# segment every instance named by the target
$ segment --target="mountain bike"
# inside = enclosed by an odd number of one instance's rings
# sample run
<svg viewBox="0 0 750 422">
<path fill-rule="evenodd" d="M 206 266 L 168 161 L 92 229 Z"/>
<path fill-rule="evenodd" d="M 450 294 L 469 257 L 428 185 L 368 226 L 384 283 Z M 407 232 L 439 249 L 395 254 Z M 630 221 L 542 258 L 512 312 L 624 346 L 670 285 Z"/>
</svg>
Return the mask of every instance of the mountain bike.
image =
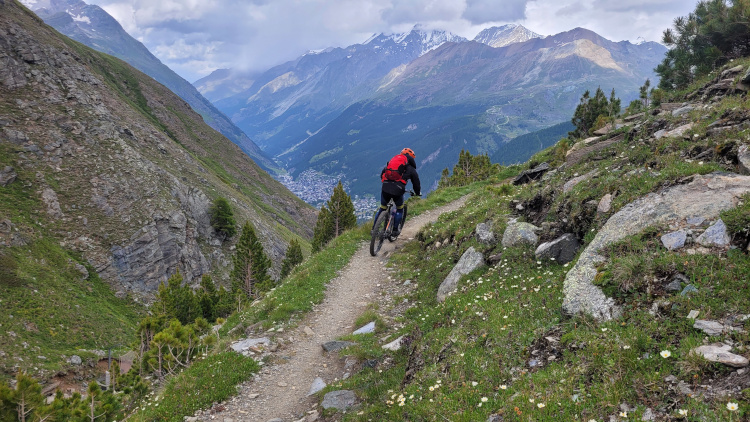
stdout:
<svg viewBox="0 0 750 422">
<path fill-rule="evenodd" d="M 380 213 L 375 223 L 371 232 L 370 252 L 371 256 L 376 256 L 381 248 L 386 238 L 391 242 L 395 241 L 399 235 L 393 236 L 395 217 L 397 207 L 391 198 L 386 209 Z M 399 233 L 402 230 L 407 216 L 407 205 L 405 204 L 403 208 L 403 214 L 399 229 Z M 415 196 L 415 192 L 411 190 L 406 192 L 412 196 Z"/>
</svg>

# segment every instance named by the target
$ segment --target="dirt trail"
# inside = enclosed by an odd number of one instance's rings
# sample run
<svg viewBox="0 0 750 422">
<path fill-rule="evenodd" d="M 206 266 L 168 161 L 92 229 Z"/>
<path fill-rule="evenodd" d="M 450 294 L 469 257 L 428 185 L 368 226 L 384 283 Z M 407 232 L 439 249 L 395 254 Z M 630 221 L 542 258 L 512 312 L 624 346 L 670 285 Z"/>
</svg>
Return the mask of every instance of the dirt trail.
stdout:
<svg viewBox="0 0 750 422">
<path fill-rule="evenodd" d="M 353 327 L 354 320 L 366 310 L 368 304 L 373 303 L 386 287 L 389 280 L 384 263 L 392 252 L 414 237 L 421 227 L 436 220 L 440 214 L 458 209 L 465 203 L 466 196 L 451 203 L 408 219 L 401 236 L 394 244 L 386 241 L 377 258 L 369 255 L 369 243 L 363 244 L 337 278 L 328 283 L 325 300 L 313 309 L 294 330 L 276 336 L 275 341 L 281 345 L 274 354 L 272 364 L 265 366 L 254 379 L 241 385 L 238 395 L 214 408 L 219 412 L 205 412 L 199 416 L 199 420 L 231 422 L 241 421 L 260 422 L 273 422 L 305 421 L 306 414 L 317 405 L 317 400 L 307 396 L 314 378 L 321 377 L 328 385 L 338 380 L 350 369 L 335 353 L 327 353 L 320 347 L 323 343 L 351 333 L 357 327 Z"/>
</svg>

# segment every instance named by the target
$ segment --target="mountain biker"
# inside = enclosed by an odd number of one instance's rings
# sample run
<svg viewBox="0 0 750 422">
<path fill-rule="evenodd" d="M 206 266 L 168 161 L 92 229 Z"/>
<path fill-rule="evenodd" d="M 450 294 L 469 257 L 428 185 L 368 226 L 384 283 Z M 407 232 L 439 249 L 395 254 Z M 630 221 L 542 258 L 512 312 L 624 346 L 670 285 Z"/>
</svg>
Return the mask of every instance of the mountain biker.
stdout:
<svg viewBox="0 0 750 422">
<path fill-rule="evenodd" d="M 404 195 L 408 181 L 412 182 L 414 192 L 417 196 L 421 196 L 421 186 L 419 176 L 416 170 L 415 155 L 414 151 L 409 148 L 404 148 L 400 153 L 392 158 L 383 169 L 381 173 L 382 190 L 381 191 L 381 204 L 377 214 L 375 216 L 375 222 L 382 211 L 385 210 L 390 199 L 392 199 L 397 207 L 392 235 L 394 238 L 400 234 L 404 203 Z"/>
</svg>

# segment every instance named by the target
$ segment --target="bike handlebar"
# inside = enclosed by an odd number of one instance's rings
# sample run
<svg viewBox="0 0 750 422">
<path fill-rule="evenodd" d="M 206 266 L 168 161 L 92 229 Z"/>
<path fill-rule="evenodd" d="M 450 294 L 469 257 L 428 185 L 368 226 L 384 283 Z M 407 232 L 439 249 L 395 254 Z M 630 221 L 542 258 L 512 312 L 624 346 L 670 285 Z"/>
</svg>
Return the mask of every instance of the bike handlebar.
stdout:
<svg viewBox="0 0 750 422">
<path fill-rule="evenodd" d="M 422 195 L 417 195 L 413 190 L 410 190 L 406 193 L 408 193 L 412 196 L 422 197 L 420 196 Z"/>
</svg>

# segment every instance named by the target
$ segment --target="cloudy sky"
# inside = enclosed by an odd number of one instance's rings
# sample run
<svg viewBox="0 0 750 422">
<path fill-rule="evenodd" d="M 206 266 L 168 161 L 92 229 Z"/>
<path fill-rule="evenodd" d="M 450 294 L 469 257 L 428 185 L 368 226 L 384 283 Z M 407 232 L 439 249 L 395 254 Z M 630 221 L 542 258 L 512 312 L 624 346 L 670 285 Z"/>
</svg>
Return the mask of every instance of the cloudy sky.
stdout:
<svg viewBox="0 0 750 422">
<path fill-rule="evenodd" d="M 129 33 L 142 42 L 167 65 L 191 82 L 219 68 L 262 70 L 297 57 L 306 51 L 361 43 L 375 33 L 395 33 L 409 31 L 417 22 L 428 28 L 444 29 L 471 39 L 483 28 L 506 23 L 517 23 L 543 35 L 551 35 L 577 27 L 588 28 L 613 41 L 644 39 L 648 41 L 660 41 L 662 31 L 671 25 L 675 17 L 686 15 L 694 9 L 697 0 L 157 0 L 84 0 L 88 3 L 99 5 L 116 18 Z"/>
</svg>

